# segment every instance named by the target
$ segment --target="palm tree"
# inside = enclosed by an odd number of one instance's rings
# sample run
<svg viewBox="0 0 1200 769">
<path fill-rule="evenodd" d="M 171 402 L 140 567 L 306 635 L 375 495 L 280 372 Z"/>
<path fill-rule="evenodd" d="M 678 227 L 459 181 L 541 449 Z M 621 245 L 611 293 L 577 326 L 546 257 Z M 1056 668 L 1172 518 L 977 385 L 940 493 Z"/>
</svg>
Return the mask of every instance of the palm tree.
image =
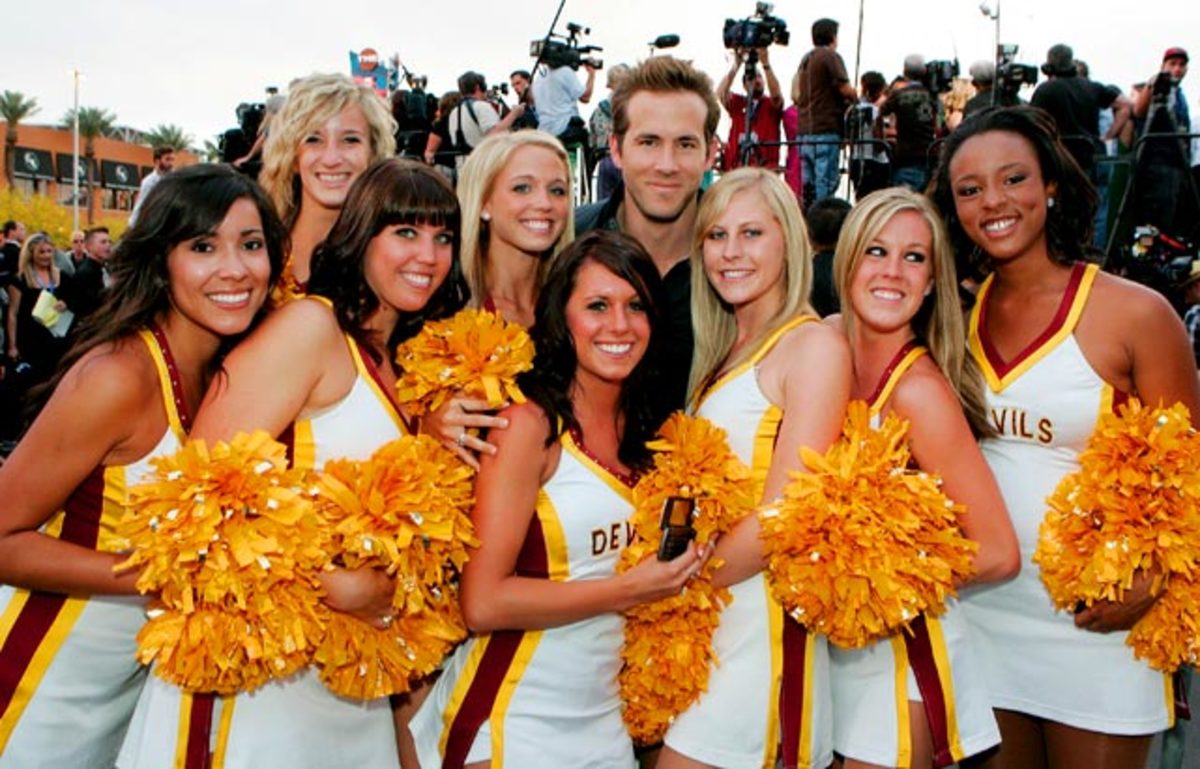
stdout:
<svg viewBox="0 0 1200 769">
<path fill-rule="evenodd" d="M 205 139 L 201 153 L 207 163 L 217 163 L 221 162 L 223 153 L 218 142 L 209 139 Z"/>
<path fill-rule="evenodd" d="M 13 171 L 14 165 L 14 152 L 18 137 L 18 126 L 21 121 L 39 111 L 36 98 L 28 97 L 19 92 L 6 90 L 0 96 L 0 115 L 6 122 L 4 174 L 7 185 L 11 188 L 14 183 Z"/>
<path fill-rule="evenodd" d="M 79 134 L 85 141 L 85 156 L 87 160 L 87 178 L 86 183 L 88 204 L 87 209 L 87 221 L 89 225 L 94 224 L 94 201 L 93 188 L 94 184 L 95 150 L 94 141 L 97 137 L 106 136 L 115 129 L 116 115 L 99 107 L 81 107 L 78 112 L 79 126 Z M 65 114 L 62 123 L 65 128 L 72 129 L 75 121 L 75 110 L 71 109 Z"/>
<path fill-rule="evenodd" d="M 188 149 L 193 141 L 192 137 L 186 133 L 182 127 L 171 124 L 159 124 L 144 135 L 144 140 L 153 148 L 165 146 L 180 150 Z"/>
</svg>

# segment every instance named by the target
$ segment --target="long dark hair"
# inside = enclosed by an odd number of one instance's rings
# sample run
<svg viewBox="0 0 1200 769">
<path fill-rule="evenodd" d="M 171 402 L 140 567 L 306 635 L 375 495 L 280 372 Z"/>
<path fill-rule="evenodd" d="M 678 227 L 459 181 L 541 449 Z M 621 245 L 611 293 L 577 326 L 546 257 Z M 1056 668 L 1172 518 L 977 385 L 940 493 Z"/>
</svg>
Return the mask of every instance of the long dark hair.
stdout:
<svg viewBox="0 0 1200 769">
<path fill-rule="evenodd" d="M 1045 227 L 1050 258 L 1058 263 L 1069 264 L 1088 257 L 1098 196 L 1090 180 L 1060 140 L 1054 119 L 1042 109 L 1024 105 L 984 110 L 967 119 L 944 143 L 929 193 L 946 222 L 959 263 L 960 275 L 976 274 L 987 256 L 966 234 L 957 215 L 949 164 L 968 139 L 986 132 L 995 131 L 1014 133 L 1026 139 L 1035 149 L 1044 183 L 1057 185 L 1054 207 L 1048 209 Z"/>
<path fill-rule="evenodd" d="M 340 214 L 327 237 L 314 251 L 308 293 L 325 297 L 331 301 L 340 327 L 368 349 L 372 349 L 365 324 L 380 306 L 379 298 L 365 280 L 363 261 L 370 241 L 387 227 L 401 224 L 446 227 L 452 234 L 453 259 L 449 273 L 424 308 L 416 312 L 401 312 L 396 326 L 385 343 L 390 355 L 394 356 L 396 347 L 419 331 L 425 321 L 448 317 L 465 305 L 468 295 L 459 260 L 460 238 L 460 217 L 458 201 L 448 182 L 438 173 L 422 164 L 407 160 L 385 159 L 370 165 L 352 185 Z"/>
<path fill-rule="evenodd" d="M 289 237 L 273 207 L 257 183 L 225 165 L 199 164 L 168 173 L 147 195 L 134 225 L 122 236 L 107 264 L 112 286 L 105 290 L 101 304 L 80 326 L 75 340 L 60 362 L 56 373 L 46 384 L 30 393 L 31 412 L 41 407 L 68 370 L 93 348 L 120 340 L 151 325 L 171 308 L 167 255 L 179 243 L 216 231 L 237 199 L 249 199 L 255 206 L 261 219 L 263 235 L 270 263 L 270 289 L 279 277 Z M 244 334 L 224 338 L 211 367 L 217 369 L 224 354 L 251 330 L 266 312 L 266 302 Z"/>
<path fill-rule="evenodd" d="M 636 240 L 616 232 L 592 231 L 577 239 L 552 265 L 537 301 L 531 334 L 536 350 L 533 368 L 519 377 L 518 384 L 527 397 L 543 409 L 553 427 L 546 445 L 552 444 L 566 429 L 580 430 L 570 397 L 577 367 L 577 356 L 566 318 L 567 303 L 576 286 L 578 271 L 586 263 L 595 262 L 630 284 L 645 307 L 651 330 L 648 346 L 642 358 L 622 385 L 618 406 L 624 427 L 618 451 L 619 459 L 631 467 L 643 467 L 650 457 L 644 443 L 652 438 L 666 415 L 656 408 L 651 393 L 658 375 L 656 363 L 662 359 L 662 331 L 663 285 L 657 269 L 648 254 Z"/>
</svg>

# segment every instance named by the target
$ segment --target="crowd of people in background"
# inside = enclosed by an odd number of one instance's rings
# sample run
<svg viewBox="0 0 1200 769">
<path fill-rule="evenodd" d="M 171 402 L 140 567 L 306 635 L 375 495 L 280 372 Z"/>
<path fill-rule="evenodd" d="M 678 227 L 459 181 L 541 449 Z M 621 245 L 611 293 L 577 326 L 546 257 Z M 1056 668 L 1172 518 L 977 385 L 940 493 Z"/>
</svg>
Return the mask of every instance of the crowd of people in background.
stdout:
<svg viewBox="0 0 1200 769">
<path fill-rule="evenodd" d="M 1194 257 L 1159 293 L 1100 268 L 1137 226 L 1194 243 L 1200 143 L 1188 145 L 1187 51 L 1167 49 L 1159 72 L 1132 94 L 1092 81 L 1067 44 L 1052 47 L 1027 104 L 991 61 L 968 68 L 975 96 L 950 103 L 920 53 L 906 56 L 895 79 L 869 71 L 852 83 L 838 49 L 838 22 L 820 18 L 796 69 L 782 74 L 770 48 L 735 49 L 719 81 L 666 54 L 609 69 L 601 96 L 592 63 L 511 72 L 511 107 L 473 70 L 438 100 L 423 90 L 397 90 L 388 102 L 343 74 L 301 76 L 272 101 L 250 149 L 227 163 L 175 169 L 172 148 L 160 150 L 119 243 L 102 227 L 72 234 L 69 246 L 6 221 L 0 273 L 6 301 L 0 443 L 0 655 L 0 767 L 319 767 L 642 766 L 934 767 L 1123 769 L 1144 766 L 1152 737 L 1175 724 L 1175 694 L 1188 685 L 1133 659 L 1123 635 L 1155 601 L 1151 575 L 1140 575 L 1126 597 L 1071 614 L 1054 613 L 1031 559 L 1047 495 L 1076 464 L 1100 413 L 1128 396 L 1200 410 L 1200 260 Z M 285 442 L 299 467 L 359 457 L 402 435 L 429 434 L 478 471 L 473 519 L 481 542 L 461 574 L 463 616 L 472 633 L 435 675 L 403 696 L 358 702 L 330 694 L 311 669 L 233 697 L 185 691 L 135 664 L 135 638 L 146 608 L 130 574 L 113 575 L 121 548 L 111 529 L 139 472 L 192 437 L 221 441 L 258 429 Z M 803 465 L 801 449 L 824 452 L 839 436 L 850 401 L 866 401 L 876 425 L 890 413 L 909 420 L 914 465 L 942 477 L 946 494 L 967 507 L 959 528 L 978 545 L 974 576 L 942 617 L 919 617 L 912 632 L 931 649 L 924 657 L 899 635 L 850 652 L 803 628 L 767 592 L 758 518 L 749 514 L 716 544 L 616 573 L 634 482 L 650 465 L 646 444 L 669 413 L 687 409 L 725 429 L 758 504 L 771 504 Z M 672 720 L 661 747 L 637 755 L 619 713 L 621 611 L 682 592 L 710 557 L 733 597 L 712 640 L 719 662 L 701 699 Z M 461 394 L 421 420 L 395 401 L 398 345 L 466 306 L 490 310 L 530 330 L 538 357 L 519 383 L 529 401 L 497 409 Z M 379 570 L 334 568 L 321 576 L 327 607 L 380 629 L 392 626 L 394 578 Z M 1049 424 L 1032 438 L 1010 412 Z M 597 554 L 588 538 L 611 530 L 613 546 Z M 1120 174 L 1113 143 L 1133 155 Z M 577 107 L 599 96 L 589 121 Z"/>
</svg>

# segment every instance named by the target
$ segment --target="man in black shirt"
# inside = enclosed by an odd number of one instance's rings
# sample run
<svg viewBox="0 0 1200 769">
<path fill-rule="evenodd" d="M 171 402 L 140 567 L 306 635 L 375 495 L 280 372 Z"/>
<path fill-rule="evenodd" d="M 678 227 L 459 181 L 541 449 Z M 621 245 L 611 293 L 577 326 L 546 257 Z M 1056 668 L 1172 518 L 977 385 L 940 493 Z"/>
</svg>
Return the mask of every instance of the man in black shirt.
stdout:
<svg viewBox="0 0 1200 769">
<path fill-rule="evenodd" d="M 648 251 L 663 277 L 666 291 L 667 353 L 661 367 L 663 383 L 658 404 L 664 413 L 684 406 L 693 345 L 690 309 L 690 258 L 701 183 L 705 171 L 711 167 L 717 152 L 716 132 L 721 109 L 708 76 L 687 63 L 666 55 L 647 59 L 621 79 L 612 93 L 613 131 L 610 140 L 610 155 L 623 174 L 623 182 L 609 198 L 576 210 L 576 234 L 595 229 L 617 230 L 633 237 Z"/>
<path fill-rule="evenodd" d="M 929 180 L 930 170 L 929 151 L 934 142 L 938 127 L 939 104 L 937 98 L 920 82 L 927 72 L 923 57 L 914 54 L 905 58 L 903 68 L 904 83 L 896 85 L 880 110 L 880 120 L 895 116 L 895 149 L 893 155 L 893 183 L 919 192 L 924 190 Z"/>
</svg>

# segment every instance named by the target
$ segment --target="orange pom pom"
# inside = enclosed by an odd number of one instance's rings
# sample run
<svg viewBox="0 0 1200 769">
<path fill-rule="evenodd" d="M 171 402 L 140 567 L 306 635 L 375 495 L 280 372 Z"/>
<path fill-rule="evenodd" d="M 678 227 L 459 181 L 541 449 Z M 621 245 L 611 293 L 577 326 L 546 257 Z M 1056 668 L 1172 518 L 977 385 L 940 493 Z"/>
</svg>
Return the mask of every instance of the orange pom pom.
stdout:
<svg viewBox="0 0 1200 769">
<path fill-rule="evenodd" d="M 711 666 L 717 661 L 711 643 L 723 606 L 732 600 L 728 590 L 713 587 L 710 574 L 717 564 L 710 560 L 681 594 L 627 610 L 619 683 L 625 706 L 623 717 L 635 742 L 648 745 L 660 740 L 670 722 L 705 692 Z M 656 452 L 653 469 L 645 474 L 634 489 L 633 542 L 623 550 L 616 570 L 623 573 L 648 557 L 656 557 L 661 537 L 660 521 L 664 502 L 673 496 L 697 500 L 693 525 L 699 546 L 708 543 L 754 509 L 748 470 L 728 448 L 725 432 L 706 420 L 674 413 L 661 428 L 658 439 L 647 445 Z"/>
<path fill-rule="evenodd" d="M 426 322 L 419 333 L 398 348 L 396 360 L 400 373 L 396 385 L 398 398 L 415 416 L 435 411 L 455 392 L 463 392 L 468 397 L 485 400 L 493 407 L 498 407 L 507 399 L 517 403 L 525 402 L 515 382 L 518 374 L 531 368 L 534 354 L 533 345 L 524 327 L 504 320 L 498 313 L 482 310 L 465 309 L 446 320 Z"/>
<path fill-rule="evenodd" d="M 325 560 L 320 529 L 300 471 L 287 469 L 285 447 L 260 430 L 250 435 L 239 433 L 230 443 L 218 442 L 209 450 L 203 441 L 190 441 L 173 456 L 154 459 L 153 480 L 130 489 L 131 509 L 117 529 L 130 543 L 132 553 L 116 570 L 141 569 L 137 582 L 138 591 L 158 594 L 149 621 L 139 634 L 139 659 L 144 663 L 156 662 L 155 673 L 187 690 L 226 693 L 252 690 L 269 679 L 289 675 L 304 665 L 323 632 L 317 575 Z"/>
<path fill-rule="evenodd" d="M 473 500 L 472 471 L 429 436 L 405 437 L 381 446 L 366 462 L 338 461 L 327 463 L 318 483 L 318 508 L 332 534 L 329 548 L 338 564 L 347 568 L 378 567 L 395 576 L 396 588 L 393 605 L 398 617 L 388 630 L 378 630 L 353 618 L 335 613 L 315 658 L 327 687 L 343 697 L 370 698 L 408 691 L 412 681 L 431 673 L 455 644 L 467 636 L 456 598 L 456 577 L 468 558 L 468 548 L 478 545 L 468 513 Z"/>
<path fill-rule="evenodd" d="M 1149 409 L 1133 399 L 1116 413 L 1103 415 L 1079 460 L 1079 470 L 1064 477 L 1047 501 L 1050 508 L 1041 526 L 1038 547 L 1032 560 L 1041 567 L 1041 578 L 1056 606 L 1071 611 L 1081 602 L 1088 606 L 1099 600 L 1121 601 L 1138 571 L 1152 569 L 1163 574 L 1165 593 L 1133 629 L 1126 641 L 1153 666 L 1171 673 L 1182 663 L 1194 660 L 1199 641 L 1195 578 L 1200 566 L 1200 440 L 1191 426 L 1188 410 L 1181 403 L 1169 408 Z"/>
<path fill-rule="evenodd" d="M 824 456 L 802 448 L 802 458 L 810 473 L 793 473 L 778 506 L 760 512 L 761 532 L 771 592 L 795 620 L 840 646 L 855 649 L 896 632 L 922 613 L 941 614 L 947 598 L 955 594 L 954 585 L 971 575 L 976 544 L 962 536 L 956 520 L 962 509 L 944 496 L 935 477 L 909 468 L 910 454 L 906 441 L 907 422 L 890 415 L 878 430 L 871 428 L 867 403 L 856 401 L 849 406 L 843 437 L 831 446 Z"/>
</svg>

